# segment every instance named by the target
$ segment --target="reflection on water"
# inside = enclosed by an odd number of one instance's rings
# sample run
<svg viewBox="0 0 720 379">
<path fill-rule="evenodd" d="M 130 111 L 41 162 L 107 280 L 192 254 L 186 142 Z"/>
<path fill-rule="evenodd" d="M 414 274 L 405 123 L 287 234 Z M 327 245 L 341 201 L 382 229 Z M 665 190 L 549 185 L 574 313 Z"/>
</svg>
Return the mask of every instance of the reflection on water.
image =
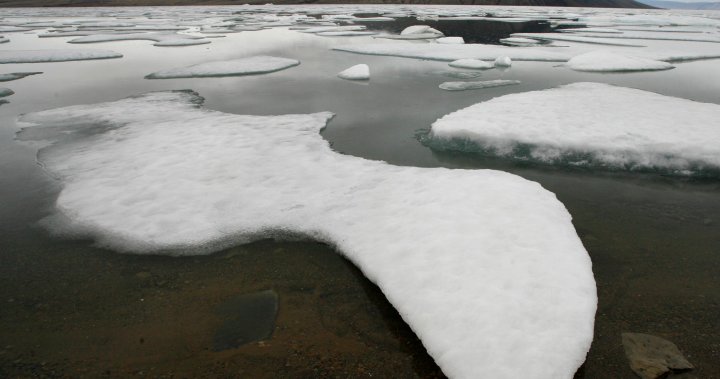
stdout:
<svg viewBox="0 0 720 379">
<path fill-rule="evenodd" d="M 242 114 L 275 114 L 331 111 L 338 114 L 322 134 L 337 152 L 402 165 L 506 170 L 541 183 L 564 203 L 572 215 L 577 230 L 591 256 L 600 299 L 593 346 L 581 376 L 588 378 L 632 378 L 620 345 L 621 331 L 646 332 L 673 340 L 697 367 L 697 377 L 711 378 L 720 371 L 717 336 L 720 325 L 720 283 L 716 278 L 720 260 L 720 181 L 528 166 L 463 154 L 435 152 L 419 144 L 414 135 L 445 114 L 503 94 L 547 88 L 578 81 L 602 81 L 705 102 L 720 102 L 720 67 L 715 60 L 686 63 L 669 72 L 601 75 L 575 72 L 547 63 L 517 62 L 510 71 L 482 71 L 481 80 L 512 79 L 523 81 L 519 86 L 455 93 L 436 88 L 445 80 L 446 63 L 349 54 L 328 50 L 335 44 L 373 41 L 369 37 L 327 38 L 279 30 L 234 34 L 201 46 L 165 50 L 140 41 L 92 45 L 122 52 L 125 58 L 105 61 L 3 66 L 3 72 L 41 71 L 45 73 L 10 83 L 15 93 L 0 109 L 0 242 L 0 376 L 126 376 L 131 374 L 192 376 L 201 375 L 341 377 L 380 376 L 434 377 L 442 375 L 407 326 L 372 284 L 326 246 L 309 242 L 296 243 L 258 242 L 203 257 L 177 258 L 120 255 L 92 247 L 90 241 L 69 241 L 49 236 L 36 222 L 51 212 L 57 185 L 34 164 L 35 149 L 14 142 L 16 115 L 35 110 L 113 100 L 148 91 L 190 88 L 205 96 L 207 108 Z M 211 340 L 223 322 L 215 311 L 218 305 L 239 295 L 272 288 L 278 295 L 277 323 L 271 340 L 213 353 Z M 143 80 L 147 73 L 176 66 L 267 53 L 301 60 L 301 66 L 265 76 L 213 79 Z M 369 85 L 360 86 L 335 78 L 334 74 L 356 63 L 369 63 L 372 75 Z M 43 39 L 18 33 L 6 48 L 64 48 L 66 38 Z"/>
</svg>

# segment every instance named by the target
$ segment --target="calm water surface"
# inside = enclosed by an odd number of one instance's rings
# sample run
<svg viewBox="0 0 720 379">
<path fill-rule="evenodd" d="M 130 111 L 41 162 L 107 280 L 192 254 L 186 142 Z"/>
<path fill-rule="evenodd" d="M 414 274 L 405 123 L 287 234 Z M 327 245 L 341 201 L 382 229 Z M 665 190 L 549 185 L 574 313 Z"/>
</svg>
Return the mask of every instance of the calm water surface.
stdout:
<svg viewBox="0 0 720 379">
<path fill-rule="evenodd" d="M 3 84 L 16 92 L 0 111 L 0 377 L 124 376 L 365 377 L 442 377 L 416 338 L 376 288 L 329 247 L 313 242 L 257 242 L 207 256 L 182 258 L 122 255 L 94 247 L 91 241 L 73 241 L 49 235 L 37 222 L 50 213 L 60 186 L 35 163 L 36 148 L 14 141 L 16 115 L 42 109 L 115 100 L 152 90 L 193 89 L 206 98 L 206 108 L 238 114 L 269 115 L 331 111 L 337 114 L 322 135 L 340 153 L 402 165 L 505 170 L 538 182 L 558 196 L 572 214 L 576 228 L 592 259 L 599 296 L 595 340 L 580 378 L 633 378 L 623 354 L 619 333 L 626 331 L 651 333 L 673 340 L 696 366 L 698 378 L 720 377 L 720 179 L 697 180 L 651 175 L 545 167 L 494 160 L 470 154 L 435 152 L 422 145 L 416 137 L 441 115 L 505 94 L 548 88 L 579 81 L 601 81 L 720 105 L 720 65 L 717 60 L 688 62 L 668 72 L 627 74 L 582 74 L 547 63 L 516 62 L 511 69 L 483 71 L 481 79 L 521 79 L 522 85 L 474 91 L 448 92 L 437 89 L 449 69 L 446 63 L 399 58 L 356 55 L 328 50 L 335 44 L 372 41 L 369 37 L 327 38 L 281 30 L 269 30 L 214 39 L 212 44 L 180 48 L 158 48 L 143 40 L 90 45 L 124 53 L 123 59 L 27 65 L 1 65 L 2 72 L 41 71 L 45 73 Z M 273 288 L 278 294 L 279 310 L 272 339 L 227 351 L 212 351 L 212 337 L 223 321 L 214 310 L 229 298 Z M 300 59 L 300 66 L 269 75 L 213 79 L 145 80 L 143 76 L 155 70 L 227 58 L 266 54 Z M 16 34 L 4 49 L 68 48 L 67 38 L 38 39 L 34 34 Z M 367 84 L 338 80 L 333 74 L 357 63 L 369 63 L 373 79 Z"/>
</svg>

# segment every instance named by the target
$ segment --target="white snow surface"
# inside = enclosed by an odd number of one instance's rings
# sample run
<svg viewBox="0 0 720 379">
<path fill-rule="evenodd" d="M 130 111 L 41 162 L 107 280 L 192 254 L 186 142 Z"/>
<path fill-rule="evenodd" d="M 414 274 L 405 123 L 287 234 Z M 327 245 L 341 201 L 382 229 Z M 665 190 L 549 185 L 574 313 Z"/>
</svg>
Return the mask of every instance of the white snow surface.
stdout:
<svg viewBox="0 0 720 379">
<path fill-rule="evenodd" d="M 357 44 L 332 47 L 336 50 L 360 54 L 394 56 L 410 58 L 446 61 L 452 61 L 460 59 L 468 59 L 493 60 L 502 55 L 508 56 L 515 61 L 544 61 L 565 62 L 572 56 L 566 53 L 546 50 L 483 44 L 426 44 L 404 43 L 375 43 L 373 44 Z"/>
<path fill-rule="evenodd" d="M 699 170 L 720 170 L 720 145 L 707 142 L 720 140 L 720 129 L 717 122 L 720 118 L 720 105 L 701 103 L 640 90 L 597 83 L 575 83 L 553 89 L 507 95 L 474 105 L 442 117 L 432 125 L 431 138 L 442 145 L 450 141 L 470 141 L 480 150 L 496 155 L 554 163 L 562 162 L 575 165 L 598 165 L 622 169 L 656 169 L 688 175 Z"/>
<path fill-rule="evenodd" d="M 333 115 L 326 113 L 274 116 L 244 116 L 202 109 L 200 97 L 186 91 L 153 93 L 108 103 L 76 106 L 28 114 L 19 119 L 23 126 L 77 139 L 61 141 L 40 151 L 37 159 L 64 185 L 55 205 L 74 231 L 91 234 L 102 244 L 126 251 L 173 254 L 207 252 L 281 232 L 304 235 L 333 245 L 376 283 L 410 326 L 445 373 L 452 378 L 505 378 L 570 379 L 584 360 L 592 339 L 596 294 L 590 260 L 562 203 L 538 184 L 501 171 L 403 167 L 335 153 L 318 133 Z M 82 130 L 95 124 L 102 124 L 106 131 L 83 137 Z"/>
<path fill-rule="evenodd" d="M 497 67 L 502 67 L 506 68 L 512 66 L 512 61 L 509 57 L 505 56 L 501 56 L 497 58 L 496 58 L 494 62 L 494 66 Z"/>
<path fill-rule="evenodd" d="M 404 36 L 410 35 L 417 34 L 434 34 L 442 36 L 444 34 L 438 30 L 426 25 L 415 25 L 406 28 L 400 33 Z"/>
<path fill-rule="evenodd" d="M 357 64 L 339 73 L 337 76 L 343 79 L 352 80 L 370 80 L 370 75 L 369 66 L 366 64 Z"/>
<path fill-rule="evenodd" d="M 449 63 L 449 66 L 457 68 L 472 69 L 490 69 L 494 67 L 494 65 L 488 62 L 476 59 L 459 59 Z"/>
<path fill-rule="evenodd" d="M 209 62 L 185 67 L 176 68 L 155 72 L 146 76 L 147 79 L 166 79 L 177 78 L 210 77 L 234 76 L 263 74 L 282 70 L 301 64 L 297 60 L 286 58 L 267 56 L 255 56 L 251 57 L 222 61 Z"/>
<path fill-rule="evenodd" d="M 90 50 L 68 49 L 59 49 L 55 50 L 8 50 L 0 51 L 0 64 L 9 63 L 31 63 L 54 62 L 102 59 L 121 58 L 122 54 L 113 51 L 105 50 Z"/>
<path fill-rule="evenodd" d="M 449 91 L 460 91 L 469 90 L 480 89 L 504 86 L 520 84 L 522 82 L 515 80 L 508 80 L 496 79 L 498 80 L 478 81 L 465 81 L 445 82 L 439 85 L 439 88 Z"/>
<path fill-rule="evenodd" d="M 615 52 L 598 50 L 573 57 L 566 64 L 566 66 L 576 71 L 599 72 L 619 72 L 642 71 L 648 71 L 667 70 L 676 67 L 669 63 L 645 58 L 626 55 Z"/>
<path fill-rule="evenodd" d="M 173 33 L 133 33 L 131 34 L 94 34 L 77 38 L 69 41 L 69 43 L 74 43 L 78 44 L 85 43 L 93 43 L 119 41 L 138 40 L 148 40 L 157 42 L 153 46 L 185 46 L 207 44 L 212 42 L 202 37 Z"/>
<path fill-rule="evenodd" d="M 465 43 L 463 37 L 442 37 L 435 40 L 437 43 L 446 44 L 463 44 Z"/>
</svg>

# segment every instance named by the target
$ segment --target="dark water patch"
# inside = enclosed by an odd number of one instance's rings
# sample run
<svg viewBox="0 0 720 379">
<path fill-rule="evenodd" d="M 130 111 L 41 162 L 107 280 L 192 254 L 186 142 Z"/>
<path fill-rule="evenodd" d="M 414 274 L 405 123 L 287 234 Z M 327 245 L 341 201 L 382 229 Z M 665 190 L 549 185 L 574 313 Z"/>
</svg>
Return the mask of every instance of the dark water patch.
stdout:
<svg viewBox="0 0 720 379">
<path fill-rule="evenodd" d="M 216 331 L 213 343 L 213 350 L 218 351 L 235 348 L 245 344 L 270 338 L 274 330 L 276 317 L 278 309 L 278 294 L 271 289 L 259 292 L 241 295 L 226 301 L 218 306 L 217 312 L 224 320 L 222 326 Z"/>
<path fill-rule="evenodd" d="M 415 25 L 427 25 L 440 31 L 449 37 L 462 37 L 466 43 L 500 44 L 500 39 L 508 38 L 512 33 L 540 33 L 551 32 L 552 28 L 548 22 L 543 21 L 510 22 L 487 20 L 419 20 L 415 17 L 397 17 L 395 21 L 379 22 L 364 22 L 360 20 L 354 20 L 352 24 L 357 24 L 366 26 L 368 30 L 376 31 L 380 31 L 392 34 L 398 34 L 407 27 Z"/>
</svg>

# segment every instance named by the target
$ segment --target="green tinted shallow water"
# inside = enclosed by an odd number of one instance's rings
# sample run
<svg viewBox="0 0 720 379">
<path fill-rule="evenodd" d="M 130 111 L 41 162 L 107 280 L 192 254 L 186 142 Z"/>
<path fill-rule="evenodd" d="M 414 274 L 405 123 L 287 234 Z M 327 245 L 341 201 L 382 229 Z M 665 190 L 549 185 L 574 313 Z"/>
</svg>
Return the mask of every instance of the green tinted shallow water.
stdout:
<svg viewBox="0 0 720 379">
<path fill-rule="evenodd" d="M 438 90 L 448 66 L 444 63 L 358 55 L 329 51 L 332 45 L 369 39 L 324 38 L 276 30 L 232 35 L 207 45 L 174 49 L 157 48 L 144 41 L 92 45 L 122 52 L 126 57 L 116 60 L 25 65 L 2 65 L 3 72 L 44 71 L 38 75 L 5 84 L 16 92 L 0 109 L 0 302 L 0 376 L 126 376 L 132 373 L 153 376 L 266 376 L 431 377 L 441 375 L 407 326 L 372 284 L 328 247 L 311 242 L 283 243 L 264 241 L 201 257 L 179 258 L 122 255 L 92 247 L 90 241 L 72 241 L 48 235 L 36 222 L 50 213 L 59 186 L 35 164 L 35 149 L 14 142 L 15 118 L 20 113 L 62 106 L 113 100 L 148 91 L 191 88 L 206 97 L 206 108 L 241 114 L 275 114 L 331 111 L 338 114 L 322 133 L 337 152 L 401 165 L 506 170 L 541 183 L 565 204 L 592 259 L 599 296 L 595 341 L 584 369 L 577 376 L 588 378 L 632 378 L 620 345 L 621 331 L 652 333 L 673 340 L 697 367 L 697 377 L 710 378 L 720 375 L 719 317 L 720 311 L 720 181 L 531 166 L 487 159 L 469 154 L 434 152 L 416 141 L 415 134 L 445 114 L 503 94 L 547 88 L 578 81 L 602 81 L 705 102 L 720 102 L 720 65 L 715 61 L 690 62 L 668 72 L 600 75 L 576 73 L 548 63 L 516 63 L 509 71 L 483 71 L 482 79 L 521 79 L 519 86 L 455 93 Z M 213 309 L 239 295 L 273 288 L 280 295 L 276 328 L 271 340 L 228 351 L 212 352 L 212 339 L 222 322 Z M 300 59 L 301 66 L 269 75 L 237 78 L 150 81 L 142 79 L 148 72 L 182 65 L 263 53 Z M 66 48 L 65 39 L 38 39 L 35 35 L 16 34 L 6 48 Z M 368 86 L 336 79 L 333 74 L 356 63 L 369 63 L 373 75 Z"/>
</svg>

